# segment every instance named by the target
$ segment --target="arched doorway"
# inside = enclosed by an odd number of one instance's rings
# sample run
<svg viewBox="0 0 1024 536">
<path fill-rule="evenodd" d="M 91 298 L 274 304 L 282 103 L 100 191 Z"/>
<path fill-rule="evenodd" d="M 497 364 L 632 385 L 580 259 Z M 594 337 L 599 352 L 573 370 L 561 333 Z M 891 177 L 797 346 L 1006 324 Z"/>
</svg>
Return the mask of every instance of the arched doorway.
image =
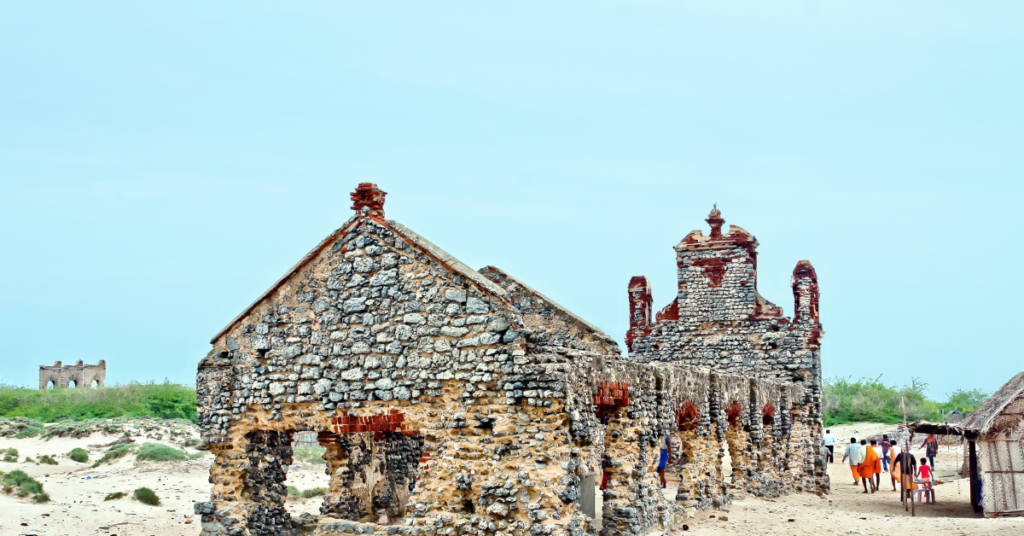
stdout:
<svg viewBox="0 0 1024 536">
<path fill-rule="evenodd" d="M 50 380 L 49 380 L 46 386 L 47 391 L 48 390 L 50 390 L 54 389 L 55 385 L 54 381 L 52 379 Z"/>
<path fill-rule="evenodd" d="M 695 447 L 699 440 L 698 433 L 700 426 L 700 413 L 695 403 L 689 400 L 682 402 L 675 414 L 676 428 L 672 435 L 672 450 L 669 461 L 672 469 L 672 476 L 680 478 L 674 496 L 669 498 L 676 501 L 680 501 L 685 507 L 699 507 L 702 501 L 711 501 L 705 496 L 704 489 L 707 474 L 709 469 L 709 460 L 701 458 L 701 454 Z"/>
<path fill-rule="evenodd" d="M 70 380 L 69 383 L 68 387 L 71 388 L 76 388 L 77 386 L 77 382 L 74 380 Z"/>
<path fill-rule="evenodd" d="M 91 388 L 96 389 L 100 388 L 99 381 L 94 379 L 91 385 Z"/>
<path fill-rule="evenodd" d="M 772 404 L 769 402 L 765 404 L 765 405 L 762 411 L 762 423 L 766 428 L 766 430 L 774 424 L 776 410 Z"/>
</svg>

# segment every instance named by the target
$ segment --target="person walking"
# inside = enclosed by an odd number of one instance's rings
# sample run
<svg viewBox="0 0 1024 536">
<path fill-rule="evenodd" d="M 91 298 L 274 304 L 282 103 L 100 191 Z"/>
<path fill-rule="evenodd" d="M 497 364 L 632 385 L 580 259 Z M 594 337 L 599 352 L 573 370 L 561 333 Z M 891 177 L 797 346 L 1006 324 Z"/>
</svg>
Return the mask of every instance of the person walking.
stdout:
<svg viewBox="0 0 1024 536">
<path fill-rule="evenodd" d="M 853 485 L 858 485 L 860 480 L 859 471 L 859 466 L 862 460 L 861 451 L 856 439 L 851 437 L 850 444 L 845 450 L 842 461 L 849 459 L 849 464 L 854 480 Z"/>
<path fill-rule="evenodd" d="M 859 474 L 864 485 L 865 494 L 869 493 L 869 488 L 868 484 L 870 483 L 870 493 L 875 493 L 877 490 L 874 477 L 876 464 L 880 465 L 876 451 L 872 447 L 867 445 L 867 441 L 862 439 L 860 443 L 863 448 L 863 457 L 859 467 Z"/>
<path fill-rule="evenodd" d="M 880 444 L 882 451 L 882 456 L 883 468 L 884 472 L 889 472 L 889 466 L 890 458 L 889 453 L 891 449 L 892 445 L 889 440 L 888 435 L 883 435 Z"/>
<path fill-rule="evenodd" d="M 831 434 L 830 430 L 826 430 L 823 439 L 824 445 L 828 452 L 827 459 L 827 463 L 834 463 L 834 446 L 836 441 L 835 437 Z"/>
<path fill-rule="evenodd" d="M 937 439 L 933 433 L 930 433 L 919 448 L 925 448 L 925 455 L 929 460 L 929 465 L 934 468 L 935 466 L 935 457 L 938 453 L 938 443 Z"/>
<path fill-rule="evenodd" d="M 668 460 L 668 455 L 671 448 L 671 439 L 668 433 L 665 433 L 659 442 L 660 452 L 659 460 L 657 470 L 660 478 L 660 482 L 663 488 L 667 488 L 667 479 L 666 481 L 665 471 Z"/>
</svg>

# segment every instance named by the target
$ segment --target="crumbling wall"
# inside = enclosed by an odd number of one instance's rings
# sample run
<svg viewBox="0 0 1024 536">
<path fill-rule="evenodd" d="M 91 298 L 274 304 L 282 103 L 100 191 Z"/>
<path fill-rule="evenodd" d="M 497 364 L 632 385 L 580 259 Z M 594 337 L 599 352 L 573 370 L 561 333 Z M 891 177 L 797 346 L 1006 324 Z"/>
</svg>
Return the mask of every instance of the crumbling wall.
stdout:
<svg viewBox="0 0 1024 536">
<path fill-rule="evenodd" d="M 808 373 L 801 359 L 817 359 L 801 334 L 817 329 L 816 295 L 803 301 L 799 335 L 784 318 L 760 318 L 772 309 L 753 292 L 755 319 L 735 317 L 728 326 L 701 320 L 678 300 L 651 324 L 647 281 L 637 282 L 631 358 L 620 358 L 615 341 L 538 292 L 492 266 L 476 273 L 414 232 L 383 217 L 383 191 L 364 183 L 353 195 L 357 215 L 310 252 L 298 265 L 214 338 L 212 351 L 201 361 L 197 375 L 198 418 L 205 444 L 216 457 L 210 472 L 211 501 L 196 503 L 204 536 L 282 536 L 295 533 L 309 519 L 292 519 L 283 506 L 294 431 L 314 431 L 325 452 L 330 485 L 317 518 L 301 532 L 374 534 L 583 536 L 597 525 L 582 510 L 585 479 L 610 475 L 601 516 L 605 536 L 639 536 L 657 528 L 666 530 L 681 512 L 727 504 L 736 492 L 769 495 L 800 488 L 817 466 L 811 449 L 821 416 L 814 383 L 793 380 Z M 675 437 L 685 456 L 674 455 L 668 469 L 682 479 L 675 493 L 663 494 L 657 473 L 659 437 Z M 697 262 L 715 288 L 743 288 L 744 268 Z M 782 353 L 770 364 L 746 363 L 746 351 L 759 359 L 774 340 Z M 812 271 L 794 275 L 794 288 L 810 296 Z M 734 470 L 730 480 L 722 469 L 727 444 Z M 776 410 L 770 426 L 761 420 L 768 403 Z"/>
<path fill-rule="evenodd" d="M 99 388 L 104 386 L 105 378 L 105 360 L 101 360 L 95 365 L 84 364 L 82 360 L 78 360 L 74 365 L 62 365 L 62 361 L 57 361 L 51 366 L 40 365 L 39 370 L 39 390 L 50 388 L 90 388 L 94 387 Z"/>
<path fill-rule="evenodd" d="M 571 363 L 548 364 L 537 351 L 527 351 L 526 338 L 534 336 L 502 290 L 474 272 L 459 268 L 424 239 L 395 224 L 362 214 L 336 233 L 301 266 L 216 339 L 197 376 L 199 419 L 207 445 L 217 458 L 211 473 L 213 505 L 204 525 L 208 533 L 229 533 L 235 527 L 246 525 L 250 534 L 276 534 L 278 524 L 227 525 L 222 519 L 244 519 L 280 508 L 283 497 L 257 491 L 242 477 L 251 464 L 244 455 L 255 432 L 286 434 L 298 429 L 334 434 L 340 439 L 328 447 L 328 470 L 332 472 L 331 491 L 325 499 L 318 531 L 330 521 L 372 523 L 381 515 L 402 516 L 418 527 L 459 524 L 459 533 L 481 528 L 518 534 L 537 529 L 544 533 L 585 530 L 560 465 L 576 457 L 565 422 L 565 374 Z M 380 430 L 339 431 L 336 418 L 384 416 L 395 408 L 404 414 L 403 432 L 418 432 L 423 447 L 412 476 L 407 460 L 400 471 L 390 465 L 394 442 L 371 440 Z M 541 344 L 550 344 L 553 329 L 536 337 Z M 398 491 L 415 481 L 407 495 Z"/>
<path fill-rule="evenodd" d="M 774 422 L 766 437 L 760 414 L 768 401 L 751 394 L 742 408 L 754 417 L 746 419 L 745 430 L 726 430 L 730 448 L 747 444 L 747 434 L 756 451 L 732 452 L 739 471 L 734 472 L 734 487 L 746 486 L 753 493 L 772 496 L 790 489 L 828 491 L 829 484 L 823 457 L 815 449 L 822 439 L 820 342 L 823 332 L 818 313 L 819 292 L 816 273 L 808 261 L 799 261 L 791 279 L 795 308 L 793 319 L 783 316 L 782 309 L 763 298 L 757 291 L 757 241 L 750 233 L 734 225 L 723 235 L 721 214 L 716 208 L 706 220 L 711 226 L 710 236 L 694 230 L 676 246 L 679 285 L 676 298 L 649 326 L 631 326 L 631 333 L 649 333 L 631 338 L 630 359 L 641 363 L 674 362 L 743 377 L 771 379 L 800 387 L 800 395 L 786 399 L 784 434 Z M 755 470 L 761 470 L 758 482 L 749 481 Z M 631 281 L 629 293 L 632 304 L 636 286 Z M 780 400 L 774 400 L 773 405 L 778 410 Z"/>
</svg>

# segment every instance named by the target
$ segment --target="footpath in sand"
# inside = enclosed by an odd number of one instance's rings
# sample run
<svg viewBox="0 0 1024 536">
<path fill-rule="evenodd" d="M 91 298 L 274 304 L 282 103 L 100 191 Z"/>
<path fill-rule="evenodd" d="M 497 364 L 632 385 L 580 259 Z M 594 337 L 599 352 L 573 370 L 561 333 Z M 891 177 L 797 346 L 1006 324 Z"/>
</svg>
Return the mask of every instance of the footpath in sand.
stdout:
<svg viewBox="0 0 1024 536">
<path fill-rule="evenodd" d="M 207 481 L 211 456 L 183 462 L 138 462 L 132 456 L 95 468 L 89 467 L 107 449 L 100 447 L 122 437 L 98 433 L 83 438 L 22 439 L 0 438 L 0 448 L 16 448 L 19 452 L 19 463 L 0 462 L 0 471 L 9 472 L 19 468 L 40 481 L 53 501 L 42 505 L 11 495 L 0 494 L 0 536 L 34 535 L 57 536 L 194 536 L 200 533 L 199 518 L 193 514 L 193 502 L 208 500 L 210 487 Z M 696 513 L 696 517 L 675 526 L 666 533 L 673 535 L 790 535 L 795 536 L 859 534 L 870 535 L 928 535 L 959 536 L 1024 534 L 1024 518 L 987 519 L 971 511 L 967 481 L 956 477 L 962 454 L 960 450 L 943 448 L 938 459 L 938 478 L 948 483 L 936 487 L 938 505 L 919 505 L 916 518 L 905 512 L 886 472 L 882 474 L 881 492 L 864 495 L 862 486 L 853 486 L 849 467 L 839 461 L 829 467 L 833 493 L 822 498 L 812 494 L 796 494 L 772 500 L 749 498 L 732 502 L 726 511 L 712 510 Z M 288 484 L 303 489 L 327 485 L 324 466 L 298 462 L 289 469 Z M 866 424 L 831 428 L 840 442 L 882 432 L 890 427 Z M 143 486 L 153 489 L 162 501 L 162 506 L 148 506 L 130 498 L 132 491 Z M 295 514 L 306 512 L 317 514 L 321 498 L 288 501 L 285 506 Z M 78 464 L 65 455 L 77 446 L 90 451 L 90 463 Z M 35 459 L 46 453 L 55 457 L 60 465 L 37 465 L 23 461 L 27 455 Z M 108 493 L 123 491 L 129 496 L 115 501 L 103 501 Z M 132 434 L 136 442 L 158 441 L 150 434 Z M 164 443 L 179 446 L 165 436 Z"/>
</svg>

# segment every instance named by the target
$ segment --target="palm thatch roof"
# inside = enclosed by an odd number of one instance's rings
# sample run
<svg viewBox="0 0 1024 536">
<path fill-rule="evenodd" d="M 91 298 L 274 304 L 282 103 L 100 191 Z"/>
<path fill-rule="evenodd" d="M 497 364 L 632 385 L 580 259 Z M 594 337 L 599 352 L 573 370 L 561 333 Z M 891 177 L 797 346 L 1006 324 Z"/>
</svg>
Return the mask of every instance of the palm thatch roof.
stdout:
<svg viewBox="0 0 1024 536">
<path fill-rule="evenodd" d="M 1019 398 L 1024 396 L 1024 371 L 1016 375 L 993 394 L 985 400 L 983 404 L 964 420 L 958 423 L 937 423 L 925 421 L 919 421 L 909 424 L 908 427 L 912 433 L 931 433 L 941 435 L 962 435 L 970 439 L 975 439 L 991 432 L 1001 432 L 1005 426 L 1006 420 L 996 422 L 1010 404 Z M 1017 425 L 1024 420 L 1023 415 L 1012 424 Z"/>
<path fill-rule="evenodd" d="M 959 426 L 965 429 L 983 435 L 995 431 L 994 427 L 997 419 L 1007 406 L 1019 397 L 1024 396 L 1024 371 L 1017 374 L 992 395 Z"/>
</svg>

